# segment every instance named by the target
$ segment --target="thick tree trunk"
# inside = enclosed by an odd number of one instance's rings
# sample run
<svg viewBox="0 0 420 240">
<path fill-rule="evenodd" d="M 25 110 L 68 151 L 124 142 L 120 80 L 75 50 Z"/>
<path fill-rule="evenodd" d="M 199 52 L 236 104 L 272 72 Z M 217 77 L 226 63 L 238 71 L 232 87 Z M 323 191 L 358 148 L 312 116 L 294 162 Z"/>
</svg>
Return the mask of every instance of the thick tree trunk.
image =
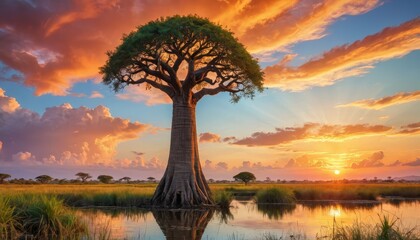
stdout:
<svg viewBox="0 0 420 240">
<path fill-rule="evenodd" d="M 199 207 L 213 204 L 210 190 L 202 172 L 201 166 L 199 158 L 195 114 L 195 103 L 188 102 L 182 101 L 174 101 L 173 108 L 170 151 L 168 163 L 165 173 L 156 190 L 152 201 L 153 205 L 158 207 L 175 208 L 186 208 Z"/>
</svg>

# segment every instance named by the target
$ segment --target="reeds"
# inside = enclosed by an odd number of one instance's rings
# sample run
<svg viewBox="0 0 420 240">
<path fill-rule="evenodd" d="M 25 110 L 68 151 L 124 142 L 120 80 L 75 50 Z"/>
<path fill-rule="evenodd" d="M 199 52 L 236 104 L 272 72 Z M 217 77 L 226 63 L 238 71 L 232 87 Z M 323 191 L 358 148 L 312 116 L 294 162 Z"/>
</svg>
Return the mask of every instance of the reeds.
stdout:
<svg viewBox="0 0 420 240">
<path fill-rule="evenodd" d="M 283 188 L 268 188 L 270 189 L 266 189 L 258 191 L 255 198 L 257 203 L 260 204 L 271 204 L 275 203 L 290 204 L 294 204 L 296 201 L 296 199 L 293 192 L 289 189 Z"/>
<path fill-rule="evenodd" d="M 231 192 L 219 190 L 213 193 L 213 197 L 216 204 L 222 208 L 227 209 L 225 208 L 229 208 L 231 203 L 233 199 L 233 195 Z"/>
<path fill-rule="evenodd" d="M 2 197 L 0 197 L 0 239 L 12 239 L 16 238 L 18 234 L 18 230 L 21 226 L 19 222 L 17 220 L 17 216 L 15 211 L 15 207 L 10 206 L 9 201 L 9 200 Z"/>
<path fill-rule="evenodd" d="M 82 223 L 72 210 L 65 206 L 62 201 L 54 197 L 50 198 L 45 196 L 35 197 L 22 196 L 11 201 L 9 199 L 1 198 L 0 201 L 0 238 L 3 239 L 31 238 L 40 239 L 78 239 L 88 232 L 84 223 Z"/>
<path fill-rule="evenodd" d="M 416 240 L 420 239 L 420 235 L 418 229 L 414 228 L 403 228 L 401 219 L 394 217 L 390 217 L 386 215 L 379 215 L 379 221 L 375 224 L 371 224 L 359 221 L 355 221 L 350 225 L 338 225 L 334 224 L 331 228 L 327 229 L 327 233 L 319 234 L 316 239 L 352 240 Z"/>
</svg>

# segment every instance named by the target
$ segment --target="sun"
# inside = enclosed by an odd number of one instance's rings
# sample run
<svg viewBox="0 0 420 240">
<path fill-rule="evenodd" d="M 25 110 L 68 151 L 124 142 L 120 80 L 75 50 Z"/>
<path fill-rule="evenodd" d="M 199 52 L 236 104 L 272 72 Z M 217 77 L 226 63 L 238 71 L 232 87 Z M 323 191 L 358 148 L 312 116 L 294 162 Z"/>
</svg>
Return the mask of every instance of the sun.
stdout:
<svg viewBox="0 0 420 240">
<path fill-rule="evenodd" d="M 340 170 L 336 169 L 335 171 L 334 169 L 334 174 L 337 175 L 341 174 L 340 173 Z"/>
</svg>

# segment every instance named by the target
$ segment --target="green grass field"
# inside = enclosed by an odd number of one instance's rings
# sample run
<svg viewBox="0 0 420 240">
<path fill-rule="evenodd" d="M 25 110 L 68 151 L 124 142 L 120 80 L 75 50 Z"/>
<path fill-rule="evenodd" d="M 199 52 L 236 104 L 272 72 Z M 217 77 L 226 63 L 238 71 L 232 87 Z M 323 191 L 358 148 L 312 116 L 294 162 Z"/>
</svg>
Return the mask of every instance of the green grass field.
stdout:
<svg viewBox="0 0 420 240">
<path fill-rule="evenodd" d="M 259 199 L 263 199 L 265 193 L 270 193 L 269 189 L 277 189 L 288 193 L 289 197 L 298 201 L 305 200 L 375 200 L 381 197 L 388 197 L 386 196 L 409 198 L 420 198 L 420 184 L 394 183 L 389 183 L 385 184 L 251 184 L 246 186 L 242 184 L 210 184 L 216 202 L 227 206 L 226 202 L 233 197 L 231 195 L 241 196 L 245 195 L 252 196 L 256 195 Z M 142 207 L 150 206 L 150 200 L 157 185 L 152 183 L 145 184 L 48 184 L 26 185 L 4 184 L 0 186 L 0 195 L 8 198 L 12 200 L 16 198 L 42 195 L 45 196 L 54 196 L 64 201 L 64 204 L 75 207 L 98 206 Z M 272 199 L 270 202 L 276 201 Z"/>
</svg>

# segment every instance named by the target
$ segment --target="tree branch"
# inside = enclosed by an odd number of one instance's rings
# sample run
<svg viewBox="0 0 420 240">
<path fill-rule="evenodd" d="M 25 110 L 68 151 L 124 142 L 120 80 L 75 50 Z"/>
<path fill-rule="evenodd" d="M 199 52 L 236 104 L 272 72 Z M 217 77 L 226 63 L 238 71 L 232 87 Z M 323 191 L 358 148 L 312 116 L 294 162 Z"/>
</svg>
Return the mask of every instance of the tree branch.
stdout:
<svg viewBox="0 0 420 240">
<path fill-rule="evenodd" d="M 173 98 L 175 94 L 174 90 L 168 86 L 166 86 L 155 81 L 147 78 L 148 77 L 141 78 L 137 80 L 134 80 L 130 77 L 132 76 L 126 76 L 128 77 L 127 79 L 121 78 L 120 81 L 128 85 L 139 85 L 143 83 L 147 83 L 156 88 L 164 92 L 171 98 Z"/>
</svg>

